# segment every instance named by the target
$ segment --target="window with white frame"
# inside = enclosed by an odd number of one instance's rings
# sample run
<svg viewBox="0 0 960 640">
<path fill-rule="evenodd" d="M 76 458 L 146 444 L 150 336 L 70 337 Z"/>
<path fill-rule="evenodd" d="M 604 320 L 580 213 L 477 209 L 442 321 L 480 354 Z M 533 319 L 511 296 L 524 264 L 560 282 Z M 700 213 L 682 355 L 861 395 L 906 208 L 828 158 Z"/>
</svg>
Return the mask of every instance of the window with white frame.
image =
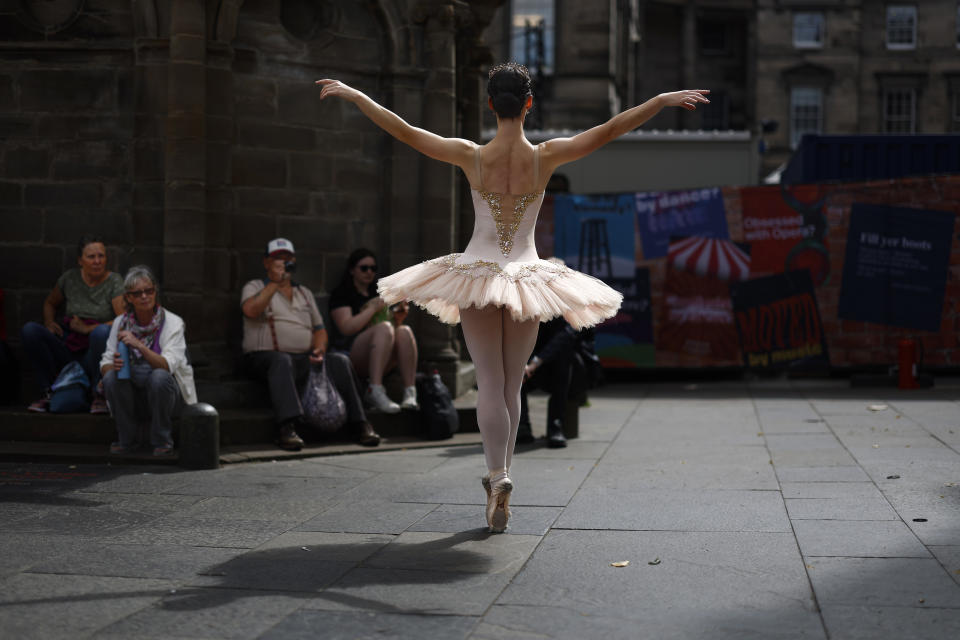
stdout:
<svg viewBox="0 0 960 640">
<path fill-rule="evenodd" d="M 916 43 L 917 9 L 915 5 L 888 5 L 886 13 L 886 33 L 888 49 L 915 49 Z"/>
<path fill-rule="evenodd" d="M 793 87 L 791 91 L 790 108 L 790 126 L 791 148 L 796 148 L 804 134 L 818 134 L 822 132 L 823 112 L 823 89 L 816 87 Z"/>
<path fill-rule="evenodd" d="M 824 14 L 820 12 L 799 12 L 794 14 L 793 19 L 793 43 L 795 48 L 822 48 L 824 43 L 825 19 Z"/>
<path fill-rule="evenodd" d="M 883 120 L 885 133 L 915 133 L 916 121 L 916 90 L 908 88 L 888 89 L 883 92 Z"/>
<path fill-rule="evenodd" d="M 536 67 L 538 61 L 542 62 L 542 73 L 549 75 L 553 71 L 555 39 L 554 35 L 555 23 L 554 0 L 513 0 L 512 5 L 511 36 L 511 59 L 530 68 Z"/>
</svg>

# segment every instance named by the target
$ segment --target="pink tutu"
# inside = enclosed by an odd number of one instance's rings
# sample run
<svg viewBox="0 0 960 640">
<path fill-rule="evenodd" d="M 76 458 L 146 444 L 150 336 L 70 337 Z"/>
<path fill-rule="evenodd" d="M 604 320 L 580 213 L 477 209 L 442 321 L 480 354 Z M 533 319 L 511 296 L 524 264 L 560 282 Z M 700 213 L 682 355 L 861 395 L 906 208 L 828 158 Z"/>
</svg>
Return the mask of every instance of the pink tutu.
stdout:
<svg viewBox="0 0 960 640">
<path fill-rule="evenodd" d="M 547 260 L 531 260 L 508 262 L 502 266 L 496 262 L 482 259 L 471 260 L 471 255 L 457 253 L 429 260 L 407 268 L 378 280 L 379 295 L 390 305 L 407 299 L 450 325 L 460 321 L 460 309 L 471 307 L 481 308 L 491 305 L 508 308 L 513 319 L 519 321 L 533 320 L 545 321 L 561 315 L 576 329 L 591 327 L 616 314 L 623 296 L 596 278 Z"/>
</svg>

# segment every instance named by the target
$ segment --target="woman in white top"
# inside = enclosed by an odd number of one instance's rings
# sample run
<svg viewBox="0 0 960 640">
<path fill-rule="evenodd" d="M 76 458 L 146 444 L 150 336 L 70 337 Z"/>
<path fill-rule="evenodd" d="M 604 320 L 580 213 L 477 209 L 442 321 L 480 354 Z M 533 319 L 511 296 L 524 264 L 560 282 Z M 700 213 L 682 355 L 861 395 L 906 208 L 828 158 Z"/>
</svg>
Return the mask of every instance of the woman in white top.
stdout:
<svg viewBox="0 0 960 640">
<path fill-rule="evenodd" d="M 397 139 L 432 158 L 458 166 L 464 172 L 472 188 L 475 217 L 474 233 L 463 253 L 434 258 L 378 280 L 379 295 L 388 305 L 407 299 L 448 323 L 462 323 L 465 340 L 476 368 L 478 389 L 477 414 L 488 471 L 482 480 L 487 496 L 486 518 L 491 531 L 504 531 L 509 517 L 508 501 L 513 484 L 508 475 L 520 416 L 520 390 L 526 364 L 534 346 L 539 323 L 561 315 L 576 329 L 592 326 L 615 314 L 623 297 L 597 279 L 539 258 L 534 247 L 534 227 L 546 185 L 556 167 L 586 156 L 608 142 L 636 128 L 669 105 L 694 110 L 698 103 L 708 103 L 704 90 L 689 90 L 662 94 L 621 113 L 605 123 L 571 137 L 552 139 L 534 147 L 524 136 L 523 121 L 532 104 L 531 80 L 526 68 L 513 62 L 492 68 L 488 82 L 489 106 L 497 115 L 497 133 L 489 143 L 481 146 L 465 139 L 445 138 L 412 126 L 359 91 L 330 78 L 316 82 L 323 87 L 320 98 L 337 97 L 354 103 L 369 119 Z"/>
<path fill-rule="evenodd" d="M 140 447 L 137 416 L 150 415 L 150 442 L 155 456 L 173 455 L 172 420 L 186 404 L 195 404 L 197 400 L 192 368 L 187 360 L 184 322 L 182 318 L 159 305 L 159 289 L 155 276 L 145 265 L 131 267 L 124 280 L 124 296 L 127 312 L 115 319 L 100 363 L 108 404 L 117 424 L 118 441 L 111 445 L 111 453 L 119 454 L 130 453 Z M 125 363 L 120 351 L 126 349 L 129 362 Z M 129 363 L 129 372 L 120 373 Z"/>
</svg>

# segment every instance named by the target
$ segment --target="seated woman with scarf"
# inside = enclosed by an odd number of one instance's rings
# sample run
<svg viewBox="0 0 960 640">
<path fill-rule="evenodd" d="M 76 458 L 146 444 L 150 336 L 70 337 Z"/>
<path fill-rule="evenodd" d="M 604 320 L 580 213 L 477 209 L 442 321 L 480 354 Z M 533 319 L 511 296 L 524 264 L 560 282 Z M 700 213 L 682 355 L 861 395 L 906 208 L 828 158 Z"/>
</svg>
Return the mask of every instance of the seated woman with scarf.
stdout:
<svg viewBox="0 0 960 640">
<path fill-rule="evenodd" d="M 138 418 L 150 418 L 149 440 L 154 456 L 169 456 L 173 454 L 172 421 L 180 412 L 185 404 L 195 404 L 197 400 L 192 368 L 187 360 L 184 322 L 180 317 L 159 305 L 158 284 L 152 272 L 145 265 L 131 267 L 124 280 L 124 296 L 127 312 L 115 319 L 100 363 L 107 400 L 117 425 L 118 441 L 111 445 L 110 452 L 114 454 L 131 453 L 141 446 Z M 130 372 L 121 374 L 125 363 L 122 350 L 127 352 Z"/>
</svg>

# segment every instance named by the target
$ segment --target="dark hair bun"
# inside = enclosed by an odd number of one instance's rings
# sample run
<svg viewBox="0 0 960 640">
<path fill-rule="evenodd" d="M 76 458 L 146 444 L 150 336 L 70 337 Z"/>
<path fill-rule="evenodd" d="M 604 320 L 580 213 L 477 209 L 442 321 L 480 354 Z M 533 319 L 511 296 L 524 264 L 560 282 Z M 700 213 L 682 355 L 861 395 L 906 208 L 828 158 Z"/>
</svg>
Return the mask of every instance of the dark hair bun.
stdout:
<svg viewBox="0 0 960 640">
<path fill-rule="evenodd" d="M 489 71 L 487 90 L 488 94 L 492 100 L 494 109 L 498 116 L 502 118 L 515 118 L 520 115 L 526 98 L 531 95 L 531 79 L 528 71 L 525 67 L 514 62 L 496 65 Z"/>
</svg>

